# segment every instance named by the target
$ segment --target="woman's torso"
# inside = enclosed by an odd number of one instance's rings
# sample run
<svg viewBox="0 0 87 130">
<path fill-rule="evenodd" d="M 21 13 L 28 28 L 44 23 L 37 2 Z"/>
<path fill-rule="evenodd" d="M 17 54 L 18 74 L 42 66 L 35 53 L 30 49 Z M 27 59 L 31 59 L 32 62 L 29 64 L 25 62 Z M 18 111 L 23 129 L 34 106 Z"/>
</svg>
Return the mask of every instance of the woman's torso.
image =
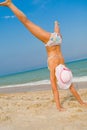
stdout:
<svg viewBox="0 0 87 130">
<path fill-rule="evenodd" d="M 47 46 L 46 48 L 48 57 L 48 62 L 47 60 L 48 64 L 48 68 L 51 69 L 55 69 L 56 66 L 60 64 L 64 64 L 64 59 L 62 55 L 61 48 L 61 46 L 59 45 L 55 45 L 57 46 L 49 46 L 51 47 Z"/>
</svg>

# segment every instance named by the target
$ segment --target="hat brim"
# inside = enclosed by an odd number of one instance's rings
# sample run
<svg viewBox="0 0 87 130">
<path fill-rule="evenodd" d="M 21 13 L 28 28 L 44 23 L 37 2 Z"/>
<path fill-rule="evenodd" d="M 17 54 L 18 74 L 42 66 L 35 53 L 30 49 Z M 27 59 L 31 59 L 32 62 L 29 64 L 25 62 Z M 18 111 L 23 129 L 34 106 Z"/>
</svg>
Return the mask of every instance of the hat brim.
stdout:
<svg viewBox="0 0 87 130">
<path fill-rule="evenodd" d="M 59 79 L 58 81 L 58 85 L 60 89 L 69 89 L 69 88 L 71 85 L 72 84 L 72 80 L 71 80 L 67 83 L 62 83 Z"/>
<path fill-rule="evenodd" d="M 67 68 L 68 70 L 68 68 L 61 64 L 57 66 L 56 69 L 55 74 L 58 81 L 58 85 L 60 89 L 67 89 L 71 86 L 73 77 L 71 70 L 69 73 L 70 75 L 70 79 L 69 82 L 64 83 L 64 81 L 63 83 L 60 77 L 61 71 L 64 69 L 62 68 Z"/>
</svg>

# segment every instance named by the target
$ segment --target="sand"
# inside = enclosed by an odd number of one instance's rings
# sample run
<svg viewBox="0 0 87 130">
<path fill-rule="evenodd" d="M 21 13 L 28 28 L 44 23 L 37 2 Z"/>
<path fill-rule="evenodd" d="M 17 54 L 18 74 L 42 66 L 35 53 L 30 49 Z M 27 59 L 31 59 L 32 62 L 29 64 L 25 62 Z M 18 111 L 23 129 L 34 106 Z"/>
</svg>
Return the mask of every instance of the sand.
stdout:
<svg viewBox="0 0 87 130">
<path fill-rule="evenodd" d="M 70 90 L 59 90 L 60 92 L 60 99 L 62 106 L 66 108 L 66 111 L 64 112 L 59 112 L 56 107 L 53 97 L 52 91 L 50 90 L 46 90 L 44 91 L 25 92 L 16 93 L 0 94 L 0 130 L 87 130 L 87 107 L 81 106 L 72 95 L 69 91 Z M 87 88 L 83 88 L 85 89 L 79 89 L 78 91 L 84 101 L 87 101 Z"/>
</svg>

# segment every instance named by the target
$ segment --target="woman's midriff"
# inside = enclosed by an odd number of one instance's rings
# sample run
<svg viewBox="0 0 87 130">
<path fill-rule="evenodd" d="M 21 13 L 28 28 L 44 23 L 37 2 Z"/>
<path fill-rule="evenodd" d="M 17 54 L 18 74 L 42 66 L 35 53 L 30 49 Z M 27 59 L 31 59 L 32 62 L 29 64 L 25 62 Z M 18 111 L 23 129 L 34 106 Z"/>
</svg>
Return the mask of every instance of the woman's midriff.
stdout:
<svg viewBox="0 0 87 130">
<path fill-rule="evenodd" d="M 54 68 L 60 64 L 64 64 L 64 59 L 61 52 L 61 50 L 60 47 L 53 47 L 52 49 L 50 48 L 50 49 L 49 48 L 47 49 L 47 53 L 48 53 L 48 59 L 47 62 L 48 62 L 48 67 L 49 67 L 49 70 L 51 68 L 51 69 Z M 48 50 L 49 49 L 49 50 Z"/>
<path fill-rule="evenodd" d="M 54 68 L 60 64 L 64 64 L 64 57 L 63 59 L 62 55 L 55 55 L 52 57 L 48 57 L 48 62 L 47 60 L 49 68 Z"/>
</svg>

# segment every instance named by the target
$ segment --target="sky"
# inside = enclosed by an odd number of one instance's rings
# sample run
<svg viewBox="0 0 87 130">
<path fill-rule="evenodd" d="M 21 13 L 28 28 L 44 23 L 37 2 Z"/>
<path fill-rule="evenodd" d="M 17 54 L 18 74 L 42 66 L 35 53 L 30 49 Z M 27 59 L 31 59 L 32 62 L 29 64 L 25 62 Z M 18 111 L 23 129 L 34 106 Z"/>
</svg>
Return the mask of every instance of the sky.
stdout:
<svg viewBox="0 0 87 130">
<path fill-rule="evenodd" d="M 63 55 L 65 59 L 65 62 L 81 59 L 87 58 L 87 0 L 12 0 L 12 1 L 27 17 L 30 20 L 47 31 L 52 32 L 54 31 L 54 20 L 58 20 L 60 24 L 60 28 L 63 39 L 63 42 L 61 47 Z M 46 50 L 44 44 L 31 34 L 25 27 L 17 18 L 11 10 L 7 7 L 1 7 L 0 5 L 0 76 L 14 73 L 26 71 L 38 68 L 46 67 L 47 65 L 47 57 Z M 0 0 L 0 2 L 2 1 L 4 0 Z"/>
</svg>

